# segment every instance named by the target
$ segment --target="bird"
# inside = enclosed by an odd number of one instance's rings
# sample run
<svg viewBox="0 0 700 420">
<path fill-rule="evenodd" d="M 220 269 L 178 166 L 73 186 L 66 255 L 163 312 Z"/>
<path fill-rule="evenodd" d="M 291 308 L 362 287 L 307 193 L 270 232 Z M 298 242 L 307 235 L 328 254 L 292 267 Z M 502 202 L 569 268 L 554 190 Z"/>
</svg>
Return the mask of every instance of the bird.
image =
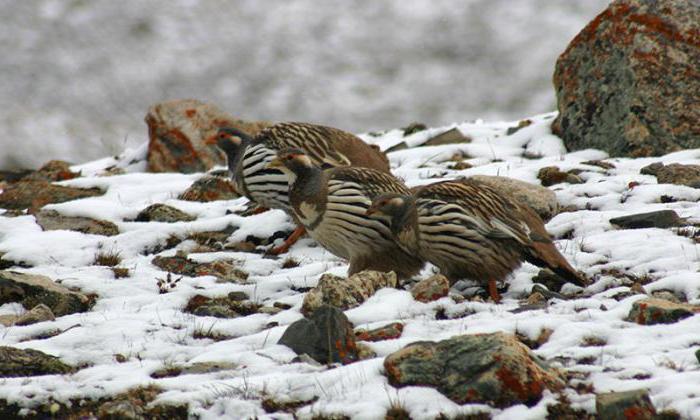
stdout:
<svg viewBox="0 0 700 420">
<path fill-rule="evenodd" d="M 282 122 L 269 126 L 253 137 L 231 126 L 221 126 L 215 135 L 206 140 L 206 144 L 216 144 L 226 155 L 229 173 L 240 193 L 259 206 L 253 213 L 257 213 L 270 209 L 282 209 L 289 214 L 293 214 L 289 205 L 287 176 L 278 169 L 268 167 L 268 163 L 272 161 L 280 150 L 295 148 L 303 150 L 313 163 L 325 168 L 341 166 L 353 166 L 370 168 L 389 173 L 390 167 L 387 157 L 376 145 L 369 145 L 355 135 L 336 128 L 301 122 Z M 285 241 L 283 245 L 268 251 L 272 254 L 280 254 L 286 252 L 304 233 L 303 227 L 298 227 Z"/>
<path fill-rule="evenodd" d="M 458 280 L 466 278 L 488 285 L 489 296 L 497 303 L 501 298 L 496 286 L 525 261 L 541 267 L 548 268 L 567 281 L 583 287 L 587 286 L 587 280 L 571 266 L 555 246 L 545 228 L 542 219 L 530 208 L 501 193 L 482 182 L 466 178 L 444 181 L 414 188 L 411 193 L 389 192 L 375 197 L 367 211 L 367 215 L 389 223 L 393 236 L 406 252 L 415 254 L 438 267 L 441 273 L 453 284 Z"/>
<path fill-rule="evenodd" d="M 403 182 L 389 173 L 373 169 L 347 166 L 324 169 L 314 163 L 309 155 L 300 149 L 287 149 L 279 152 L 277 156 L 268 166 L 278 168 L 288 175 L 290 205 L 297 219 L 306 229 L 310 236 L 333 254 L 349 261 L 348 276 L 364 270 L 394 271 L 401 280 L 417 274 L 424 265 L 424 261 L 402 249 L 394 240 L 388 223 L 367 216 L 366 212 L 374 198 L 384 193 L 409 194 L 410 192 Z"/>
</svg>

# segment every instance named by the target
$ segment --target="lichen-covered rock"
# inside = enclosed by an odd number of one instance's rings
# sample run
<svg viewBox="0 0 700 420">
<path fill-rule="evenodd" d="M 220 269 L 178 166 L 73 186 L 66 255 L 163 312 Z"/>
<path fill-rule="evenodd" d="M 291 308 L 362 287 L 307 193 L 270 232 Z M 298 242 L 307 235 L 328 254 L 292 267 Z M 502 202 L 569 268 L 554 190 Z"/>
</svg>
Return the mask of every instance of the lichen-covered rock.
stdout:
<svg viewBox="0 0 700 420">
<path fill-rule="evenodd" d="M 374 342 L 399 338 L 403 331 L 403 324 L 399 322 L 395 322 L 390 324 L 370 330 L 360 329 L 355 332 L 355 335 L 357 340 Z"/>
<path fill-rule="evenodd" d="M 291 324 L 277 343 L 287 346 L 300 355 L 306 354 L 320 363 L 326 364 L 339 362 L 345 364 L 357 360 L 357 349 L 352 324 L 340 309 L 327 305 L 323 305 L 314 311 L 310 317 L 301 319 Z"/>
<path fill-rule="evenodd" d="M 36 221 L 45 231 L 52 230 L 69 230 L 89 234 L 108 236 L 119 235 L 119 228 L 113 223 L 109 221 L 91 219 L 86 217 L 66 216 L 60 214 L 54 210 L 41 210 L 35 214 Z"/>
<path fill-rule="evenodd" d="M 357 307 L 374 294 L 377 290 L 387 287 L 397 287 L 397 275 L 393 272 L 382 272 L 367 270 L 355 274 L 346 279 L 332 274 L 324 274 L 320 279 L 316 287 L 309 291 L 306 295 L 303 302 L 301 312 L 307 316 L 323 305 L 330 305 L 344 310 Z"/>
<path fill-rule="evenodd" d="M 647 390 L 634 390 L 623 392 L 613 392 L 596 395 L 596 409 L 598 418 L 609 420 L 627 420 L 631 419 L 638 420 L 649 420 L 657 418 L 655 409 L 650 400 Z"/>
<path fill-rule="evenodd" d="M 646 325 L 675 323 L 680 320 L 700 313 L 700 306 L 676 303 L 667 300 L 655 298 L 648 298 L 634 302 L 633 306 L 628 315 L 627 320 L 635 323 Z"/>
<path fill-rule="evenodd" d="M 437 274 L 422 280 L 416 284 L 411 289 L 411 293 L 415 300 L 426 303 L 439 299 L 448 295 L 450 287 L 449 280 L 443 275 Z"/>
<path fill-rule="evenodd" d="M 674 163 L 666 165 L 660 162 L 656 162 L 641 169 L 639 173 L 656 176 L 658 184 L 672 184 L 683 185 L 695 188 L 700 188 L 700 165 Z"/>
<path fill-rule="evenodd" d="M 580 184 L 584 182 L 578 175 L 566 172 L 561 171 L 558 167 L 554 166 L 551 166 L 542 168 L 538 171 L 537 177 L 541 182 L 544 187 L 552 186 L 561 183 Z"/>
<path fill-rule="evenodd" d="M 214 105 L 191 99 L 182 99 L 158 103 L 150 108 L 145 118 L 149 130 L 148 163 L 148 172 L 179 172 L 188 173 L 203 172 L 214 166 L 225 162 L 223 155 L 215 146 L 205 144 L 204 140 L 215 134 L 219 127 L 225 125 L 237 128 L 253 136 L 270 124 L 262 121 L 250 122 L 237 119 L 227 114 Z"/>
<path fill-rule="evenodd" d="M 700 20 L 700 2 L 686 0 L 615 0 L 577 35 L 558 59 L 554 75 L 559 114 L 553 124 L 553 131 L 561 137 L 570 151 L 592 148 L 605 150 L 614 156 L 645 156 L 660 155 L 682 149 L 691 149 L 700 147 L 700 89 L 700 34 L 697 24 Z"/>
<path fill-rule="evenodd" d="M 47 321 L 51 321 L 55 320 L 55 316 L 49 307 L 43 304 L 40 304 L 23 314 L 18 317 L 14 324 L 20 326 L 29 325 L 40 322 Z"/>
<path fill-rule="evenodd" d="M 680 224 L 681 220 L 677 213 L 672 210 L 662 210 L 652 212 L 629 215 L 609 219 L 610 223 L 624 229 L 659 228 L 665 228 L 677 226 Z"/>
<path fill-rule="evenodd" d="M 67 162 L 59 160 L 51 160 L 45 164 L 37 171 L 29 174 L 24 179 L 44 180 L 51 181 L 61 181 L 75 178 L 81 174 L 70 171 L 70 164 Z"/>
<path fill-rule="evenodd" d="M 215 261 L 207 263 L 201 263 L 191 260 L 184 256 L 177 255 L 172 257 L 156 256 L 151 262 L 152 264 L 167 272 L 195 277 L 211 275 L 222 281 L 241 283 L 245 282 L 249 274 L 238 268 L 230 261 Z"/>
<path fill-rule="evenodd" d="M 26 308 L 33 308 L 42 303 L 50 309 L 56 317 L 78 312 L 83 312 L 89 309 L 92 303 L 87 296 L 72 291 L 54 282 L 50 278 L 39 275 L 34 275 L 3 270 L 0 274 L 0 305 L 11 302 L 19 302 Z"/>
<path fill-rule="evenodd" d="M 229 295 L 221 297 L 214 297 L 212 298 L 201 295 L 194 295 L 188 302 L 184 309 L 185 312 L 192 313 L 199 316 L 211 316 L 219 318 L 235 318 L 250 315 L 258 312 L 261 305 L 249 300 L 239 300 L 237 296 L 233 296 Z"/>
<path fill-rule="evenodd" d="M 20 349 L 12 347 L 2 346 L 0 349 L 0 377 L 19 377 L 70 373 L 74 371 L 74 368 L 62 362 L 56 357 L 47 354 L 37 350 L 29 349 Z"/>
<path fill-rule="evenodd" d="M 89 197 L 98 196 L 105 193 L 98 188 L 85 189 L 56 185 L 44 180 L 33 180 L 21 180 L 5 187 L 0 194 L 0 208 L 20 210 L 29 208 L 31 212 L 35 212 L 46 204 L 59 203 Z"/>
<path fill-rule="evenodd" d="M 187 201 L 208 202 L 222 200 L 228 200 L 235 199 L 240 197 L 235 186 L 230 180 L 219 177 L 209 176 L 204 176 L 196 181 L 184 192 L 178 198 Z"/>
<path fill-rule="evenodd" d="M 565 383 L 560 372 L 549 367 L 513 336 L 501 332 L 490 334 L 463 335 L 439 342 L 417 342 L 387 356 L 384 363 L 385 371 L 390 383 L 395 386 L 417 385 L 434 387 L 443 394 L 458 404 L 473 403 L 484 403 L 499 407 L 507 407 L 517 404 L 533 405 L 539 401 L 545 388 L 555 392 L 564 387 Z"/>
<path fill-rule="evenodd" d="M 183 221 L 192 221 L 196 218 L 174 207 L 166 205 L 161 203 L 157 203 L 149 206 L 140 212 L 136 217 L 135 221 L 140 222 L 148 222 L 152 221 L 159 222 L 171 223 Z"/>
<path fill-rule="evenodd" d="M 554 192 L 543 186 L 511 178 L 499 176 L 475 175 L 470 178 L 486 184 L 505 195 L 517 199 L 522 203 L 530 207 L 545 221 L 547 221 L 556 215 L 559 211 L 560 206 Z"/>
</svg>

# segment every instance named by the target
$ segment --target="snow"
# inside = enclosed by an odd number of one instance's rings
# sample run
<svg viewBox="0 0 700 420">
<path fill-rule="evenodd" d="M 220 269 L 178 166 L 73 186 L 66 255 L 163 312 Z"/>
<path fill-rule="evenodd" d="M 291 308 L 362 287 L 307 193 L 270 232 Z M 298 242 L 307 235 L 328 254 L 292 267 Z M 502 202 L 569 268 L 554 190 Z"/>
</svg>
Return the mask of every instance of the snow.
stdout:
<svg viewBox="0 0 700 420">
<path fill-rule="evenodd" d="M 271 396 L 280 401 L 317 400 L 297 410 L 298 417 L 342 413 L 358 418 L 381 418 L 390 406 L 400 404 L 415 418 L 486 412 L 499 419 L 542 418 L 557 396 L 548 394 L 536 405 L 496 409 L 483 405 L 456 405 L 434 389 L 419 387 L 393 388 L 382 374 L 384 357 L 410 343 L 423 340 L 443 340 L 456 335 L 500 331 L 522 334 L 534 340 L 544 328 L 553 330 L 551 338 L 534 352 L 554 365 L 579 374 L 599 392 L 647 388 L 657 409 L 674 408 L 685 418 L 700 418 L 700 369 L 693 353 L 700 345 L 700 315 L 684 319 L 672 325 L 642 326 L 624 320 L 639 295 L 625 296 L 636 277 L 648 280 L 646 291 L 668 290 L 691 303 L 700 303 L 700 246 L 677 229 L 616 230 L 608 220 L 617 216 L 671 208 L 691 224 L 700 221 L 699 190 L 675 185 L 657 185 L 655 177 L 638 174 L 641 167 L 656 161 L 700 164 L 700 150 L 683 151 L 658 158 L 608 159 L 602 151 L 590 150 L 568 153 L 548 128 L 554 114 L 531 116 L 532 124 L 508 136 L 505 131 L 518 122 L 471 122 L 438 127 L 403 138 L 398 130 L 361 137 L 386 149 L 402 141 L 414 147 L 388 154 L 395 172 L 412 185 L 477 174 L 504 175 L 535 183 L 539 168 L 555 165 L 563 170 L 580 169 L 584 184 L 551 186 L 562 205 L 580 209 L 556 215 L 547 225 L 561 251 L 578 268 L 597 281 L 585 290 L 585 297 L 551 301 L 545 309 L 513 312 L 529 294 L 536 269 L 528 263 L 513 274 L 501 305 L 445 298 L 429 303 L 416 302 L 406 290 L 384 289 L 346 314 L 356 327 L 374 328 L 393 322 L 405 323 L 400 339 L 366 343 L 378 357 L 333 368 L 293 360 L 296 356 L 290 349 L 276 344 L 288 325 L 299 319 L 304 294 L 298 288 L 313 287 L 325 272 L 344 276 L 348 265 L 305 237 L 280 259 L 242 252 L 197 253 L 194 242 L 186 241 L 157 255 L 170 256 L 181 250 L 197 261 L 231 260 L 250 275 L 245 284 L 218 283 L 213 276 L 184 277 L 170 293 L 159 294 L 156 280 L 166 275 L 150 263 L 154 256 L 145 253 L 172 235 L 184 238 L 195 232 L 236 228 L 229 242 L 244 240 L 250 234 L 261 238 L 294 226 L 280 210 L 244 217 L 234 213 L 245 209 L 246 199 L 201 203 L 178 200 L 178 195 L 203 174 L 150 174 L 142 172 L 145 149 L 142 145 L 117 156 L 72 167 L 84 176 L 59 184 L 106 190 L 104 195 L 47 206 L 63 214 L 109 220 L 118 225 L 121 234 L 109 238 L 66 231 L 41 231 L 31 215 L 0 219 L 0 250 L 8 259 L 25 261 L 34 267 L 17 271 L 46 275 L 66 286 L 99 296 L 93 310 L 27 326 L 0 327 L 0 344 L 41 350 L 74 365 L 86 366 L 73 375 L 1 379 L 0 398 L 30 406 L 43 401 L 101 397 L 152 383 L 163 389 L 158 402 L 189 402 L 191 415 L 203 418 L 266 416 L 260 400 Z M 223 296 L 232 291 L 245 291 L 255 302 L 269 306 L 278 301 L 292 306 L 276 315 L 256 314 L 228 320 L 187 314 L 181 310 L 193 295 Z M 142 208 L 161 201 L 198 217 L 195 221 L 169 224 L 130 222 Z M 156 379 L 149 375 L 162 367 L 212 361 L 233 363 L 233 370 Z M 131 276 L 116 280 L 109 268 L 91 265 L 99 249 L 118 252 Z M 428 137 L 455 127 L 473 140 L 467 144 L 420 147 Z M 595 395 L 566 390 L 572 405 L 594 413 Z M 450 169 L 452 155 L 461 152 L 474 167 L 463 170 Z M 221 341 L 193 338 L 193 333 L 205 331 L 232 337 Z M 581 162 L 602 158 L 616 166 L 607 170 Z M 18 314 L 24 310 L 16 304 L 0 305 L 0 314 Z M 125 175 L 103 176 L 102 172 L 113 164 L 126 169 Z M 281 268 L 287 256 L 301 262 L 297 267 Z M 32 338 L 54 330 L 66 331 L 47 339 Z M 660 203 L 661 195 L 671 195 L 679 201 Z M 435 313 L 440 309 L 450 319 L 436 320 Z M 418 277 L 429 277 L 433 269 L 425 268 Z M 604 345 L 586 345 L 593 336 Z M 118 364 L 114 355 L 122 354 L 127 360 Z M 630 278 L 612 276 L 613 269 Z"/>
</svg>

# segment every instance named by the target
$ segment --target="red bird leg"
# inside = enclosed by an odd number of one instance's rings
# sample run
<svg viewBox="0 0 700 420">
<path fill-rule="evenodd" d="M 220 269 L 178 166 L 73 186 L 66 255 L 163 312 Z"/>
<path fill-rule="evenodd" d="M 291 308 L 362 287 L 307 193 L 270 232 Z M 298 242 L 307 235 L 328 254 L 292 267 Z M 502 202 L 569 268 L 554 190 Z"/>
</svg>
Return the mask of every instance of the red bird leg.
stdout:
<svg viewBox="0 0 700 420">
<path fill-rule="evenodd" d="M 495 303 L 499 303 L 501 301 L 501 297 L 499 293 L 497 288 L 497 284 L 495 280 L 491 279 L 488 283 L 488 288 L 489 294 L 491 298 Z"/>
<path fill-rule="evenodd" d="M 268 254 L 274 255 L 278 255 L 287 252 L 291 246 L 295 244 L 306 232 L 305 228 L 302 226 L 298 226 L 286 239 L 283 244 L 278 247 L 273 248 L 268 251 Z"/>
<path fill-rule="evenodd" d="M 250 212 L 250 215 L 253 215 L 260 214 L 269 210 L 269 208 L 259 206 L 255 208 Z"/>
</svg>

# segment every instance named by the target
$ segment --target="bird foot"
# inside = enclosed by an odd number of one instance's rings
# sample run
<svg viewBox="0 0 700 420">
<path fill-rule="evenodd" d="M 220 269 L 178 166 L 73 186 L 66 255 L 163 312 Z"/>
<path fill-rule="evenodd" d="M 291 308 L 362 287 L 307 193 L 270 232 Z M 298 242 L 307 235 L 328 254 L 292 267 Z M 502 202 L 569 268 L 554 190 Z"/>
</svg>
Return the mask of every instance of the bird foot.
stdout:
<svg viewBox="0 0 700 420">
<path fill-rule="evenodd" d="M 256 207 L 246 209 L 240 214 L 243 216 L 250 216 L 260 214 L 270 210 L 269 208 L 264 207 L 260 206 L 256 206 Z"/>
<path fill-rule="evenodd" d="M 304 226 L 298 226 L 285 240 L 283 244 L 277 247 L 273 247 L 266 252 L 266 254 L 271 255 L 279 255 L 287 252 L 306 232 Z"/>
<path fill-rule="evenodd" d="M 501 296 L 497 288 L 497 284 L 495 280 L 489 280 L 488 285 L 488 291 L 491 298 L 495 303 L 500 303 L 501 300 Z"/>
</svg>

